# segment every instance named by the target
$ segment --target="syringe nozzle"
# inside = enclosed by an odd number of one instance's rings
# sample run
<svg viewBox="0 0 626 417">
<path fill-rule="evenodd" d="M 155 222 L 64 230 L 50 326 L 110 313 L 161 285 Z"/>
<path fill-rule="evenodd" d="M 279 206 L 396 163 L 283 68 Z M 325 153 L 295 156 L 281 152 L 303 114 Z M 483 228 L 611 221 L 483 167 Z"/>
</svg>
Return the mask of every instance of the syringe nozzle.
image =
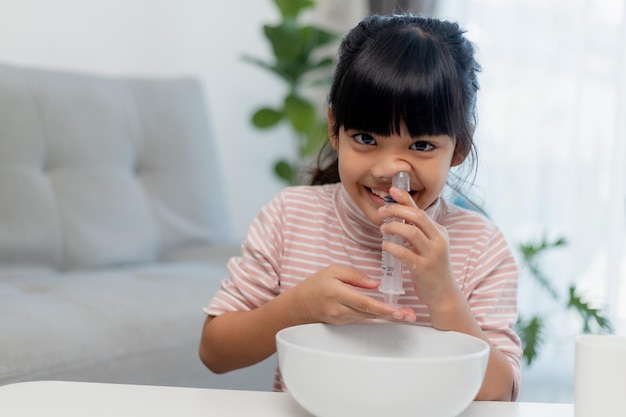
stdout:
<svg viewBox="0 0 626 417">
<path fill-rule="evenodd" d="M 410 191 L 410 181 L 409 176 L 407 172 L 402 171 L 397 173 L 393 176 L 392 183 L 393 186 L 400 189 L 404 191 Z"/>
<path fill-rule="evenodd" d="M 392 306 L 397 306 L 397 302 L 398 300 L 399 294 L 389 293 L 383 293 L 384 299 L 385 304 Z"/>
</svg>

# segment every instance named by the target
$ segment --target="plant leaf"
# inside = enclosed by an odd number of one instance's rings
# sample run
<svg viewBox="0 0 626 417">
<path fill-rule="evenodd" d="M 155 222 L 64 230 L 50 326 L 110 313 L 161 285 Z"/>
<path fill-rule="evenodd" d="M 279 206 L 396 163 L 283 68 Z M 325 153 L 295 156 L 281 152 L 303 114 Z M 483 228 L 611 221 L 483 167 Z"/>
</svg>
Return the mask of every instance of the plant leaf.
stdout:
<svg viewBox="0 0 626 417">
<path fill-rule="evenodd" d="M 296 84 L 302 75 L 313 70 L 330 66 L 335 61 L 328 56 L 311 63 L 311 55 L 315 50 L 337 38 L 335 34 L 313 26 L 299 26 L 298 22 L 293 19 L 287 19 L 275 26 L 264 25 L 264 33 L 271 45 L 276 59 L 276 63 L 272 70 L 280 73 L 282 77 L 289 81 L 292 86 Z"/>
<path fill-rule="evenodd" d="M 604 317 L 599 309 L 591 307 L 590 303 L 584 301 L 578 293 L 575 285 L 571 285 L 569 288 L 569 298 L 567 303 L 567 307 L 575 310 L 579 314 L 583 321 L 583 332 L 586 333 L 599 332 L 603 331 L 612 332 L 612 326 L 608 318 Z M 592 324 L 593 322 L 593 329 L 592 330 Z"/>
<path fill-rule="evenodd" d="M 285 98 L 284 112 L 285 116 L 290 122 L 296 131 L 301 133 L 305 133 L 313 128 L 317 123 L 317 112 L 315 106 L 309 101 L 294 94 L 290 94 Z"/>
<path fill-rule="evenodd" d="M 254 126 L 261 129 L 265 129 L 270 128 L 278 124 L 283 117 L 283 113 L 279 111 L 269 108 L 265 107 L 258 110 L 254 113 L 252 118 L 252 122 Z"/>
<path fill-rule="evenodd" d="M 279 9 L 283 18 L 296 18 L 303 9 L 313 7 L 315 3 L 313 0 L 274 0 L 274 2 Z"/>
<path fill-rule="evenodd" d="M 518 247 L 523 257 L 524 263 L 533 277 L 548 293 L 553 299 L 558 300 L 558 294 L 556 290 L 539 266 L 539 259 L 542 254 L 551 249 L 563 246 L 567 243 L 564 237 L 559 238 L 552 242 L 548 241 L 545 235 L 539 243 L 532 242 L 519 244 Z"/>
<path fill-rule="evenodd" d="M 339 37 L 335 34 L 327 31 L 316 26 L 311 26 L 310 25 L 302 27 L 299 34 L 302 45 L 301 50 L 302 55 L 308 58 L 312 51 L 313 51 L 332 42 Z"/>
<path fill-rule="evenodd" d="M 332 66 L 334 63 L 334 59 L 330 57 L 325 57 L 315 62 L 313 62 L 308 65 L 308 71 Z"/>
<path fill-rule="evenodd" d="M 300 53 L 302 47 L 300 39 L 300 28 L 295 20 L 291 19 L 288 19 L 275 26 L 269 25 L 263 25 L 264 33 L 266 37 L 270 42 L 277 61 L 284 60 L 294 60 Z"/>
<path fill-rule="evenodd" d="M 297 179 L 295 174 L 295 170 L 290 163 L 286 161 L 281 159 L 281 160 L 277 161 L 274 167 L 274 171 L 277 176 L 289 185 L 296 185 Z"/>
<path fill-rule="evenodd" d="M 248 55 L 243 55 L 241 60 L 247 61 L 245 62 L 251 63 L 267 70 L 273 71 L 274 70 L 273 65 L 270 64 L 258 58 Z"/>
<path fill-rule="evenodd" d="M 281 71 L 281 69 L 275 65 L 270 64 L 262 60 L 248 55 L 243 55 L 242 60 L 258 66 L 276 75 L 284 80 L 291 85 L 291 80 L 292 78 L 290 74 L 287 74 Z"/>
<path fill-rule="evenodd" d="M 542 317 L 536 315 L 527 320 L 525 320 L 520 317 L 516 325 L 516 330 L 520 336 L 523 346 L 523 357 L 526 361 L 527 365 L 531 365 L 538 355 L 540 348 L 544 341 L 543 332 L 545 325 Z"/>
<path fill-rule="evenodd" d="M 305 133 L 305 142 L 301 150 L 301 157 L 305 158 L 309 156 L 317 154 L 321 148 L 328 134 L 328 123 L 324 121 L 325 122 L 319 122 Z"/>
</svg>

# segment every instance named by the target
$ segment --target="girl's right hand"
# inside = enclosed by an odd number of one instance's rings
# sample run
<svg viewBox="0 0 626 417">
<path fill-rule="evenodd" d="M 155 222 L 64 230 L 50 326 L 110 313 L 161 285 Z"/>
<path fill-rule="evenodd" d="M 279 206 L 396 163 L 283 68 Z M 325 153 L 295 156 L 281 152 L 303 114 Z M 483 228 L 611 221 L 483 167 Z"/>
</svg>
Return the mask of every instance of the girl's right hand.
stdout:
<svg viewBox="0 0 626 417">
<path fill-rule="evenodd" d="M 297 313 L 302 323 L 314 323 L 318 322 L 334 324 L 345 324 L 366 319 L 374 319 L 401 320 L 409 322 L 416 321 L 415 311 L 407 307 L 395 308 L 359 292 L 354 288 L 375 289 L 380 285 L 380 281 L 372 278 L 354 269 L 337 265 L 331 265 L 319 271 L 283 294 L 291 293 Z"/>
</svg>

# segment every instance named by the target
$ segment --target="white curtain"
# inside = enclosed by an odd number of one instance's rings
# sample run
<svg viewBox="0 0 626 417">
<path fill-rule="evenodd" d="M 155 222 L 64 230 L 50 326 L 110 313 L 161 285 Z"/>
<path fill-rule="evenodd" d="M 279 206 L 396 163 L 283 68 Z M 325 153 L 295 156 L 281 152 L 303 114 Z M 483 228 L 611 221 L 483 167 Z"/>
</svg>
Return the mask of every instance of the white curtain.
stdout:
<svg viewBox="0 0 626 417">
<path fill-rule="evenodd" d="M 477 139 L 479 162 L 474 194 L 505 233 L 512 246 L 524 242 L 564 236 L 569 244 L 544 255 L 542 267 L 562 294 L 571 283 L 576 283 L 587 299 L 603 309 L 610 317 L 617 333 L 623 334 L 626 320 L 626 47 L 625 0 L 439 0 L 436 15 L 458 22 L 468 30 L 468 35 L 477 45 L 481 65 Z M 534 366 L 524 369 L 522 399 L 545 401 L 572 401 L 573 343 L 580 324 L 552 305 L 548 311 L 551 323 L 549 341 Z M 541 290 L 529 282 L 530 278 L 522 273 L 520 284 L 520 309 L 522 313 L 537 311 L 548 304 Z"/>
</svg>

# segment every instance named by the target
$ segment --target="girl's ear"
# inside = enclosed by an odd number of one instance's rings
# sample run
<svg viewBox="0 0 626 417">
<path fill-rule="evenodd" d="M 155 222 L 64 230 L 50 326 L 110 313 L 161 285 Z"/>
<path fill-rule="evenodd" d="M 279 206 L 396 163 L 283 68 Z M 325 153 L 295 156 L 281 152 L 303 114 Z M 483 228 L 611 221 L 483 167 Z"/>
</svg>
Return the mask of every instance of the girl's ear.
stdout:
<svg viewBox="0 0 626 417">
<path fill-rule="evenodd" d="M 470 152 L 473 141 L 473 136 L 475 129 L 475 125 L 471 124 L 469 127 L 469 140 L 463 142 L 456 139 L 455 149 L 453 155 L 451 163 L 451 167 L 457 166 L 464 162 Z"/>
<path fill-rule="evenodd" d="M 459 142 L 457 142 L 453 155 L 451 163 L 451 167 L 454 167 L 459 165 L 463 163 L 466 158 L 469 154 L 470 149 L 465 147 L 463 143 Z"/>
<path fill-rule="evenodd" d="M 329 141 L 332 147 L 335 151 L 338 151 L 338 145 L 339 139 L 337 135 L 335 133 L 335 121 L 334 117 L 332 113 L 332 109 L 329 107 L 327 111 L 328 125 L 328 135 Z"/>
</svg>

